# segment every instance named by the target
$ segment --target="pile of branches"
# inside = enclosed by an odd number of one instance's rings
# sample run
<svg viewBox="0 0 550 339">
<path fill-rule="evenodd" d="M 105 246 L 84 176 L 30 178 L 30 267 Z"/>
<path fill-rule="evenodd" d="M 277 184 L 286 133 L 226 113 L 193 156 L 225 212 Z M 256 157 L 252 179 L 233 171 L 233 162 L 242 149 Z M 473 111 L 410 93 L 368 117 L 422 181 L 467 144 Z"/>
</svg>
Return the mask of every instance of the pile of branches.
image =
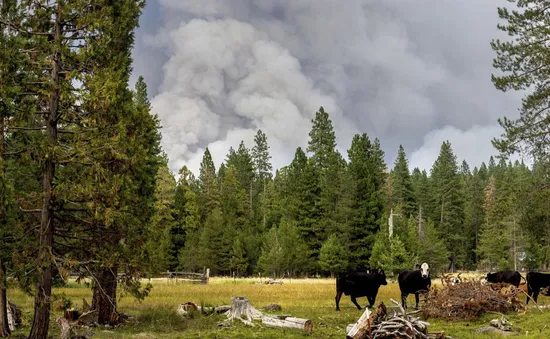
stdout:
<svg viewBox="0 0 550 339">
<path fill-rule="evenodd" d="M 393 308 L 393 312 L 386 307 L 382 301 L 376 308 L 376 313 L 372 313 L 367 309 L 360 319 L 353 325 L 349 325 L 346 337 L 348 339 L 444 339 L 452 339 L 452 337 L 448 336 L 443 332 L 429 333 L 428 330 L 429 322 L 421 321 L 419 317 L 412 316 L 421 311 L 415 311 L 410 313 L 406 313 L 399 303 L 393 299 L 389 299 L 398 306 Z M 394 309 L 398 308 L 399 312 Z"/>
<path fill-rule="evenodd" d="M 439 318 L 447 320 L 464 320 L 471 321 L 476 319 L 486 312 L 493 312 L 504 313 L 512 311 L 524 310 L 524 305 L 519 299 L 526 293 L 519 288 L 505 283 L 491 284 L 490 283 L 484 284 L 479 280 L 463 278 L 458 284 L 455 284 L 456 280 L 448 276 L 443 276 L 441 280 L 443 286 L 439 288 L 437 286 L 432 288 L 424 306 L 422 308 L 422 312 L 425 317 L 430 317 Z"/>
</svg>

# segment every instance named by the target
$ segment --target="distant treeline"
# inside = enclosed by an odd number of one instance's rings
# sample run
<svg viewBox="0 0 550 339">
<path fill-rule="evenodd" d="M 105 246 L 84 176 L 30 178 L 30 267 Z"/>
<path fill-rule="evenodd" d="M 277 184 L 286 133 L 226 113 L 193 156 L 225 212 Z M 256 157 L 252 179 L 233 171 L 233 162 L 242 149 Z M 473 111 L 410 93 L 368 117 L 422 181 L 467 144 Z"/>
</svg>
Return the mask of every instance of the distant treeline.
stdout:
<svg viewBox="0 0 550 339">
<path fill-rule="evenodd" d="M 550 265 L 550 194 L 541 186 L 548 182 L 549 168 L 536 162 L 531 170 L 523 163 L 491 159 L 472 169 L 465 161 L 458 162 L 449 142 L 442 143 L 439 156 L 428 173 L 415 167 L 411 173 L 403 147 L 399 147 L 397 159 L 389 173 L 379 141 L 364 134 L 355 136 L 347 152 L 348 161 L 337 151 L 334 130 L 328 113 L 321 107 L 313 119 L 307 150 L 298 148 L 291 163 L 272 174 L 268 142 L 265 134 L 260 129 L 250 150 L 242 141 L 236 149 L 230 148 L 225 160 L 216 170 L 210 152 L 206 149 L 197 179 L 185 166 L 180 170 L 177 183 L 166 167 L 160 169 L 157 180 L 155 226 L 161 234 L 156 252 L 159 270 L 183 269 L 197 271 L 209 266 L 213 274 L 245 276 L 260 273 L 273 276 L 328 275 L 350 269 L 380 267 L 390 272 L 412 267 L 417 263 L 427 262 L 438 272 L 462 269 L 536 269 Z M 388 234 L 390 213 L 393 213 L 393 235 Z"/>
</svg>

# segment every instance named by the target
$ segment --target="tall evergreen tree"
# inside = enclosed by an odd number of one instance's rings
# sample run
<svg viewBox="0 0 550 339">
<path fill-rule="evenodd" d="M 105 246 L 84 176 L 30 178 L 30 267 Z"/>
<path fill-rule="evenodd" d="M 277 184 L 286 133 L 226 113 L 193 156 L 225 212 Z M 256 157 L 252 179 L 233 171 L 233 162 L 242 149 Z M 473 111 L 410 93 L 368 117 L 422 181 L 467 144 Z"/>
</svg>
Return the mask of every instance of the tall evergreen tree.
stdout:
<svg viewBox="0 0 550 339">
<path fill-rule="evenodd" d="M 270 161 L 271 157 L 269 153 L 269 146 L 267 140 L 267 136 L 259 129 L 254 138 L 255 145 L 252 150 L 252 156 L 255 172 L 255 192 L 256 202 L 254 205 L 257 216 L 256 219 L 261 216 L 261 221 L 264 230 L 266 228 L 268 208 L 267 205 L 267 196 L 266 191 L 268 183 L 272 177 L 272 165 Z"/>
<path fill-rule="evenodd" d="M 349 243 L 351 255 L 351 262 L 359 266 L 368 266 L 370 254 L 372 250 L 376 234 L 380 228 L 384 202 L 383 193 L 383 186 L 385 179 L 383 155 L 377 139 L 372 144 L 366 134 L 354 136 L 350 149 L 348 151 L 348 156 L 350 160 L 348 167 L 352 178 L 355 183 L 352 209 L 354 212 L 350 218 L 350 224 Z"/>
<path fill-rule="evenodd" d="M 461 183 L 456 160 L 456 156 L 453 153 L 450 143 L 447 141 L 442 144 L 439 155 L 431 170 L 431 186 L 432 202 L 430 214 L 439 232 L 444 235 L 451 255 L 449 259 L 449 266 L 453 272 L 455 268 L 462 266 L 466 263 L 466 254 L 467 242 L 465 236 L 463 202 Z"/>
<path fill-rule="evenodd" d="M 200 192 L 198 199 L 201 217 L 203 223 L 213 210 L 219 206 L 219 188 L 217 183 L 216 170 L 210 152 L 207 147 L 200 165 L 200 172 L 199 176 L 200 188 Z"/>
<path fill-rule="evenodd" d="M 391 181 L 391 193 L 390 198 L 391 208 L 393 208 L 396 213 L 402 213 L 405 218 L 408 218 L 415 210 L 413 186 L 408 166 L 408 161 L 403 147 L 399 145 L 398 155 L 395 161 L 394 166 L 390 174 Z"/>
</svg>

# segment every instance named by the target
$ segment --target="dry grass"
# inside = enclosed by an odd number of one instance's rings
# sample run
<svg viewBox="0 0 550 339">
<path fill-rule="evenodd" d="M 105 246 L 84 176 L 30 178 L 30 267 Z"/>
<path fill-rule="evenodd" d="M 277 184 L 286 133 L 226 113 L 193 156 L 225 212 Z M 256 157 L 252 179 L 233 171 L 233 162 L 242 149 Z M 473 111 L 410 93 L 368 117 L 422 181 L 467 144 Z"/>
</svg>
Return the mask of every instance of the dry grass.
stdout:
<svg viewBox="0 0 550 339">
<path fill-rule="evenodd" d="M 149 333 L 155 338 L 301 338 L 341 338 L 345 336 L 345 327 L 359 318 L 362 312 L 356 309 L 348 297 L 344 296 L 340 302 L 341 312 L 335 312 L 335 279 L 315 279 L 283 280 L 283 285 L 256 284 L 260 279 L 211 278 L 208 285 L 169 282 L 165 279 L 152 279 L 154 287 L 149 297 L 141 303 L 128 296 L 124 296 L 118 303 L 119 310 L 137 317 L 138 322 L 115 329 L 99 328 L 93 338 L 137 338 L 139 333 Z M 314 328 L 313 334 L 309 335 L 296 330 L 287 330 L 256 327 L 252 328 L 236 323 L 229 329 L 217 327 L 217 323 L 225 319 L 223 315 L 203 317 L 198 315 L 192 319 L 183 320 L 174 312 L 179 304 L 190 301 L 207 306 L 229 304 L 232 296 L 246 296 L 254 307 L 258 309 L 271 303 L 276 303 L 282 306 L 282 313 L 312 320 Z M 539 331 L 546 323 L 550 312 L 546 310 L 543 314 L 529 308 L 526 315 L 511 315 L 510 320 L 524 331 L 528 329 L 530 338 L 550 337 L 550 328 L 545 328 L 539 335 Z M 457 338 L 490 338 L 490 336 L 473 335 L 472 330 L 486 324 L 491 317 L 487 316 L 476 322 L 456 322 L 450 323 L 438 320 L 427 319 L 431 324 L 430 331 L 443 330 Z M 56 294 L 64 293 L 76 307 L 81 307 L 83 297 L 90 301 L 91 291 L 84 286 L 71 283 L 69 288 L 55 289 Z M 23 308 L 25 327 L 20 332 L 28 332 L 30 320 L 32 316 L 32 299 L 19 291 L 9 290 L 9 297 Z M 391 305 L 389 298 L 400 300 L 399 286 L 394 282 L 389 282 L 388 286 L 381 286 L 376 302 L 383 301 L 387 305 Z M 61 312 L 54 312 L 52 319 L 52 334 L 57 334 L 57 329 L 54 320 Z M 366 298 L 358 298 L 360 306 L 366 306 Z M 409 295 L 408 305 L 414 302 L 414 296 Z M 433 284 L 441 284 L 435 278 Z"/>
</svg>

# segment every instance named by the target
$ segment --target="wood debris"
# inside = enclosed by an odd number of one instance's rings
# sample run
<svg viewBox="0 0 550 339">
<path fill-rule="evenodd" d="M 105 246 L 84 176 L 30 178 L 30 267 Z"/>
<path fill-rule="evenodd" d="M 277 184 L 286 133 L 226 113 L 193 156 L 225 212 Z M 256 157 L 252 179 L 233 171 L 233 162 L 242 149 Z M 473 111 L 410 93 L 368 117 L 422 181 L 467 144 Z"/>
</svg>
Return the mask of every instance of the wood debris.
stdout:
<svg viewBox="0 0 550 339">
<path fill-rule="evenodd" d="M 447 320 L 464 320 L 471 321 L 476 319 L 486 312 L 492 312 L 505 313 L 511 311 L 518 311 L 524 309 L 524 305 L 520 299 L 524 293 L 521 289 L 506 283 L 490 284 L 484 284 L 479 280 L 463 278 L 459 284 L 453 284 L 451 278 L 447 277 L 442 277 L 442 287 L 433 287 L 422 310 L 423 316 L 428 317 L 440 318 Z"/>
<path fill-rule="evenodd" d="M 420 318 L 412 316 L 420 311 L 406 313 L 399 303 L 393 299 L 389 299 L 399 308 L 400 313 L 394 312 L 389 315 L 386 307 L 382 301 L 378 306 L 375 313 L 371 313 L 367 308 L 357 323 L 348 326 L 346 338 L 351 339 L 400 339 L 404 338 L 409 339 L 452 339 L 452 337 L 448 336 L 443 332 L 433 333 L 428 332 L 429 323 L 420 320 Z"/>
</svg>

